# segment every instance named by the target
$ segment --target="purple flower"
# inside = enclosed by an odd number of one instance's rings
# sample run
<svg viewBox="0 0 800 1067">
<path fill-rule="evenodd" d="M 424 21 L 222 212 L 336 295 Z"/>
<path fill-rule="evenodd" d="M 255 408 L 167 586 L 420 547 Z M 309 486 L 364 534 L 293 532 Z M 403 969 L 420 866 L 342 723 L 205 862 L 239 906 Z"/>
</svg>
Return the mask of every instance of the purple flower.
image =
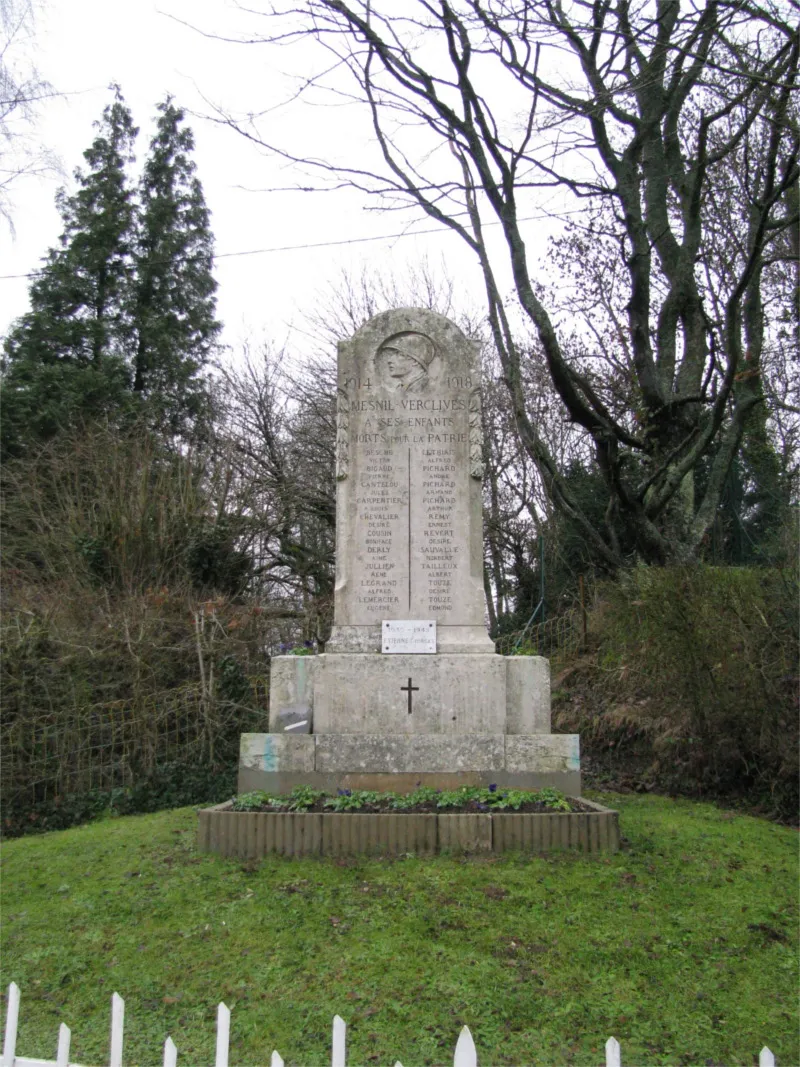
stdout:
<svg viewBox="0 0 800 1067">
<path fill-rule="evenodd" d="M 337 791 L 337 795 L 342 796 L 352 796 L 352 791 L 348 789 L 345 790 L 339 789 Z"/>
<path fill-rule="evenodd" d="M 493 783 L 489 785 L 489 792 L 494 793 L 497 789 L 497 785 Z"/>
</svg>

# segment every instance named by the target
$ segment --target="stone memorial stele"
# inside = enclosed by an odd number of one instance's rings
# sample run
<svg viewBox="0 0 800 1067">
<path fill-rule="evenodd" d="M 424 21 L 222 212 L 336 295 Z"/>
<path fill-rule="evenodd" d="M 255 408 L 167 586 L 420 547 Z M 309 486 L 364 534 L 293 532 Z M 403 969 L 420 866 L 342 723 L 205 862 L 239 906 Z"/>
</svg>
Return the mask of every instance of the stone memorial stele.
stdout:
<svg viewBox="0 0 800 1067">
<path fill-rule="evenodd" d="M 423 309 L 397 309 L 377 315 L 339 347 L 336 456 L 337 508 L 334 625 L 324 655 L 272 657 L 270 678 L 269 733 L 241 736 L 239 792 L 260 789 L 284 793 L 300 783 L 326 789 L 347 788 L 410 790 L 421 784 L 450 789 L 465 784 L 539 788 L 552 785 L 571 795 L 580 795 L 579 736 L 550 734 L 549 663 L 541 657 L 497 655 L 484 622 L 482 502 L 482 433 L 478 346 L 445 317 Z M 435 653 L 430 653 L 431 638 L 421 631 L 426 626 L 435 631 Z M 417 652 L 397 651 L 404 641 Z"/>
</svg>

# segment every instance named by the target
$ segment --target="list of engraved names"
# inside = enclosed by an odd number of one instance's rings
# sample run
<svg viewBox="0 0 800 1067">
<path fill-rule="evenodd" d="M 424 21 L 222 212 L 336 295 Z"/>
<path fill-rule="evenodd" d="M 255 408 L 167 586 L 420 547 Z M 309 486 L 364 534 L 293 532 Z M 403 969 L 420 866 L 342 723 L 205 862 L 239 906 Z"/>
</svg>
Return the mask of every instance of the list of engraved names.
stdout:
<svg viewBox="0 0 800 1067">
<path fill-rule="evenodd" d="M 360 566 L 354 577 L 353 622 L 372 623 L 395 618 L 427 618 L 447 624 L 455 607 L 454 593 L 462 576 L 466 580 L 469 567 L 469 548 L 464 542 L 468 524 L 469 377 L 446 378 L 437 396 L 387 395 L 384 390 L 372 391 L 370 380 L 349 391 L 350 430 L 352 434 L 354 487 L 350 500 L 350 529 Z"/>
</svg>

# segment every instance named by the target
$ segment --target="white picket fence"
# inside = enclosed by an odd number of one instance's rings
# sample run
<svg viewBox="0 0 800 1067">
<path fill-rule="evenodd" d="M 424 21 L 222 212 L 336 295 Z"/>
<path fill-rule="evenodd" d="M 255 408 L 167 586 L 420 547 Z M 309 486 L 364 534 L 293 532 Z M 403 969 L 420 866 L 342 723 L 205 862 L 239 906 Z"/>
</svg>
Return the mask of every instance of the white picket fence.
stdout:
<svg viewBox="0 0 800 1067">
<path fill-rule="evenodd" d="M 71 1032 L 63 1022 L 59 1029 L 56 1060 L 48 1060 L 17 1056 L 16 1048 L 20 1003 L 20 990 L 13 981 L 9 987 L 3 1051 L 0 1067 L 79 1067 L 69 1061 Z M 123 1067 L 124 1000 L 115 992 L 112 998 L 109 1067 Z M 218 1005 L 215 1062 L 215 1067 L 229 1067 L 230 1009 L 222 1002 Z M 468 1027 L 463 1026 L 454 1051 L 453 1067 L 477 1067 L 478 1061 L 476 1046 Z M 331 1067 L 346 1067 L 346 1023 L 337 1015 L 333 1018 Z M 605 1067 L 621 1067 L 621 1050 L 619 1042 L 613 1036 L 605 1044 Z M 178 1051 L 170 1036 L 166 1038 L 163 1053 L 163 1067 L 177 1067 Z M 775 1058 L 768 1048 L 764 1046 L 759 1056 L 759 1067 L 775 1067 Z M 284 1061 L 277 1051 L 272 1051 L 270 1067 L 284 1067 Z M 396 1061 L 393 1067 L 402 1067 L 401 1061 Z"/>
</svg>

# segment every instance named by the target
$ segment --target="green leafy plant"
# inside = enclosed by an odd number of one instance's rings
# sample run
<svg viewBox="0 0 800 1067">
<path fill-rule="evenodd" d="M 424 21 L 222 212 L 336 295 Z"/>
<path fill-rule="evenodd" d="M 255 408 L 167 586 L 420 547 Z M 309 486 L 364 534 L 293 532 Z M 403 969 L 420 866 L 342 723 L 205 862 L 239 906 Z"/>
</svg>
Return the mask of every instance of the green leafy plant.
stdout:
<svg viewBox="0 0 800 1067">
<path fill-rule="evenodd" d="M 271 803 L 273 798 L 267 793 L 263 791 L 251 791 L 235 797 L 232 804 L 235 811 L 255 811 Z"/>
<path fill-rule="evenodd" d="M 539 800 L 551 808 L 562 811 L 569 811 L 570 807 L 569 803 L 564 794 L 554 788 L 544 787 L 537 795 Z"/>
<path fill-rule="evenodd" d="M 152 812 L 192 804 L 214 804 L 229 798 L 235 787 L 236 767 L 224 769 L 181 762 L 171 762 L 158 765 L 130 786 L 103 790 L 98 789 L 53 796 L 32 802 L 24 798 L 4 800 L 2 811 L 1 835 L 7 838 L 65 829 L 97 819 Z M 259 805 L 254 803 L 252 808 L 239 810 L 257 810 Z"/>
<path fill-rule="evenodd" d="M 514 656 L 537 656 L 542 654 L 540 651 L 538 643 L 529 641 L 523 641 L 520 645 L 511 649 L 507 654 Z"/>
<path fill-rule="evenodd" d="M 294 788 L 289 796 L 288 801 L 291 810 L 300 812 L 311 809 L 324 795 L 324 791 L 301 785 Z"/>
<path fill-rule="evenodd" d="M 336 812 L 356 811 L 362 808 L 377 805 L 384 795 L 375 791 L 353 790 L 339 790 L 335 796 L 327 796 L 324 802 L 324 806 Z"/>
<path fill-rule="evenodd" d="M 477 787 L 464 786 L 457 790 L 443 790 L 438 796 L 436 802 L 436 806 L 443 809 L 457 807 L 464 805 L 472 801 L 480 801 L 481 789 Z"/>
<path fill-rule="evenodd" d="M 546 788 L 538 792 L 515 789 L 503 789 L 493 784 L 488 787 L 464 786 L 455 790 L 440 790 L 430 787 L 420 787 L 407 794 L 361 790 L 339 789 L 335 795 L 303 785 L 294 788 L 290 795 L 273 795 L 258 791 L 243 794 L 234 800 L 234 810 L 243 811 L 278 809 L 300 812 L 312 810 L 321 803 L 324 809 L 334 812 L 355 812 L 367 809 L 401 813 L 422 809 L 444 810 L 462 808 L 485 812 L 517 810 L 526 805 L 542 805 L 552 811 L 572 811 L 569 800 L 558 789 Z"/>
<path fill-rule="evenodd" d="M 405 794 L 386 794 L 391 798 L 390 802 L 393 809 L 399 811 L 408 810 L 426 804 L 433 804 L 437 801 L 438 792 L 434 787 L 419 787 L 411 793 Z"/>
<path fill-rule="evenodd" d="M 493 808 L 500 810 L 506 810 L 508 809 L 517 810 L 527 801 L 538 795 L 532 794 L 526 791 L 513 789 L 507 792 L 499 793 L 497 792 L 490 794 L 487 803 Z"/>
</svg>

